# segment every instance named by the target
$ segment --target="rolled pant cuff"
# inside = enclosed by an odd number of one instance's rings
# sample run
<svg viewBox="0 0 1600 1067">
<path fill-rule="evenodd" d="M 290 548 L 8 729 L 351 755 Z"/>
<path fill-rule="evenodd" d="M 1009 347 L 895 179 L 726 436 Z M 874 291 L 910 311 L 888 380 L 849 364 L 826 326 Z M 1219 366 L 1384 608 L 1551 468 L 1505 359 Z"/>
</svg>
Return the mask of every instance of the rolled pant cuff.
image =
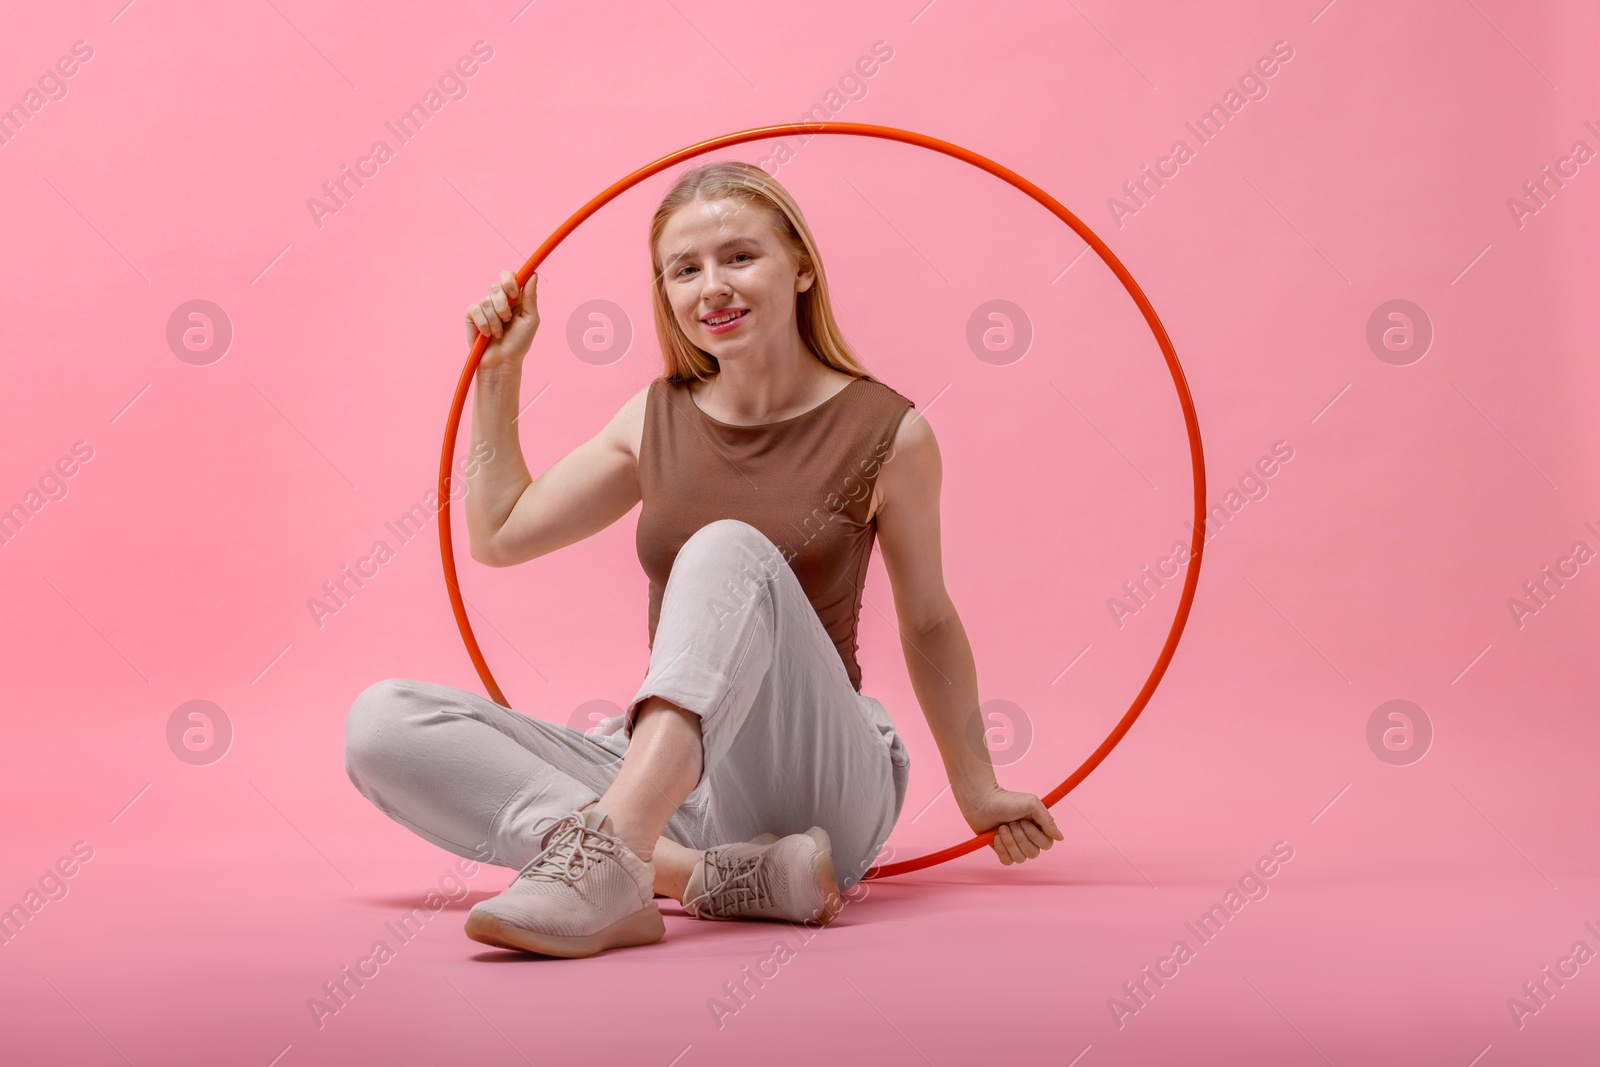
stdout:
<svg viewBox="0 0 1600 1067">
<path fill-rule="evenodd" d="M 694 661 L 686 654 L 658 671 L 649 671 L 624 712 L 624 734 L 631 740 L 640 704 L 653 695 L 662 698 L 702 718 L 702 731 L 708 719 L 725 703 L 732 688 L 731 681 L 719 671 L 702 661 Z"/>
</svg>

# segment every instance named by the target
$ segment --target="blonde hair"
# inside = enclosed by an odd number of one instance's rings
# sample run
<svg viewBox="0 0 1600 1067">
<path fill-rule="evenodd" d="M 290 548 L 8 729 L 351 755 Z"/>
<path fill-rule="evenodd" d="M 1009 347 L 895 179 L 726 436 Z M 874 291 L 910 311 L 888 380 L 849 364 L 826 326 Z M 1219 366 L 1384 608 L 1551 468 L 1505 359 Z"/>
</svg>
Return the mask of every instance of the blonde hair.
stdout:
<svg viewBox="0 0 1600 1067">
<path fill-rule="evenodd" d="M 796 319 L 801 339 L 820 362 L 854 377 L 872 378 L 845 339 L 832 310 L 828 285 L 817 245 L 799 207 L 787 190 L 761 168 L 741 161 L 725 160 L 700 165 L 684 173 L 663 198 L 653 217 L 649 232 L 654 323 L 667 379 L 708 379 L 720 372 L 716 358 L 690 342 L 673 314 L 657 249 L 659 239 L 671 215 L 694 200 L 736 199 L 761 211 L 804 268 L 811 267 L 815 279 L 808 289 L 796 294 Z"/>
</svg>

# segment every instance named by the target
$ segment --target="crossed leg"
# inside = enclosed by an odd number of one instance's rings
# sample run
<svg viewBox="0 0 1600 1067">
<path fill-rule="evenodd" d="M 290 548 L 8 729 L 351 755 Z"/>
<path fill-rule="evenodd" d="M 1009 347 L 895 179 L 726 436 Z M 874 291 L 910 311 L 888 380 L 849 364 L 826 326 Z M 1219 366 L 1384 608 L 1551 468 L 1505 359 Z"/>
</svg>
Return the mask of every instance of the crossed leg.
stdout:
<svg viewBox="0 0 1600 1067">
<path fill-rule="evenodd" d="M 346 720 L 345 770 L 356 788 L 389 817 L 425 839 L 459 856 L 517 870 L 537 854 L 543 831 L 568 812 L 595 804 L 619 776 L 636 790 L 641 784 L 640 767 L 623 776 L 625 740 L 587 735 L 578 730 L 520 714 L 469 691 L 434 683 L 393 677 L 368 686 L 353 702 Z M 680 900 L 690 871 L 702 852 L 690 846 L 700 825 L 693 811 L 673 808 L 651 848 L 655 856 L 656 892 Z M 671 751 L 682 752 L 685 733 L 692 729 L 698 746 L 698 721 L 681 710 L 677 717 L 653 712 L 634 733 L 642 756 L 658 747 L 650 739 L 662 724 L 678 718 Z M 648 817 L 654 821 L 665 802 L 660 797 Z M 653 705 L 671 707 L 664 699 Z"/>
<path fill-rule="evenodd" d="M 653 866 L 655 892 L 680 900 L 703 850 L 720 843 L 747 841 L 761 833 L 794 834 L 820 824 L 832 835 L 842 890 L 857 881 L 893 825 L 904 797 L 905 754 L 880 706 L 853 691 L 835 649 L 792 572 L 770 541 L 747 523 L 720 519 L 702 528 L 681 548 L 663 599 L 649 671 L 629 706 L 631 726 L 600 737 L 516 713 L 468 690 L 391 678 L 367 688 L 353 703 L 346 724 L 346 769 L 355 786 L 392 819 L 457 855 L 519 870 L 538 853 L 544 829 L 574 811 L 598 805 L 629 848 Z"/>
</svg>

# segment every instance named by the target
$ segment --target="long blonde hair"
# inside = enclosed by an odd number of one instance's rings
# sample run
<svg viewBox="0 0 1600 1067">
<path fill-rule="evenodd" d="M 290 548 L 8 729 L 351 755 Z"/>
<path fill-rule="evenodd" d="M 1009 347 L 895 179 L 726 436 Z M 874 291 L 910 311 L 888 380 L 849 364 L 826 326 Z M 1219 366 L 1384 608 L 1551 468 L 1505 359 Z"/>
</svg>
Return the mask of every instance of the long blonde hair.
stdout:
<svg viewBox="0 0 1600 1067">
<path fill-rule="evenodd" d="M 707 380 L 719 373 L 718 360 L 689 341 L 674 316 L 665 289 L 665 280 L 657 249 L 659 239 L 671 215 L 698 197 L 702 200 L 736 199 L 763 212 L 804 268 L 808 266 L 815 272 L 812 286 L 796 295 L 796 321 L 802 341 L 822 363 L 852 376 L 872 379 L 845 339 L 831 308 L 828 284 L 817 245 L 799 207 L 787 190 L 760 167 L 740 161 L 727 160 L 703 164 L 684 173 L 664 196 L 652 219 L 649 236 L 653 280 L 652 289 L 653 315 L 666 378 Z"/>
</svg>

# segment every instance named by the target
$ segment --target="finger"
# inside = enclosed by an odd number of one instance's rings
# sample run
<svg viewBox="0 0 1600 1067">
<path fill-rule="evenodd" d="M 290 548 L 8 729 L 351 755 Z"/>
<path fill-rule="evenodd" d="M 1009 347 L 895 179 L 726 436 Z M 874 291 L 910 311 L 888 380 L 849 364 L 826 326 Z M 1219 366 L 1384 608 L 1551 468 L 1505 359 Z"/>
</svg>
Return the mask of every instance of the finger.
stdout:
<svg viewBox="0 0 1600 1067">
<path fill-rule="evenodd" d="M 490 335 L 487 320 L 480 305 L 474 304 L 467 309 L 467 318 L 479 334 Z"/>
<path fill-rule="evenodd" d="M 510 270 L 502 270 L 499 287 L 509 301 L 514 303 L 518 301 L 520 296 L 515 276 Z"/>
<path fill-rule="evenodd" d="M 498 286 L 491 290 L 487 299 L 491 302 L 497 316 L 502 322 L 509 321 L 513 314 L 511 304 L 503 287 Z"/>
<path fill-rule="evenodd" d="M 1011 824 L 1002 824 L 997 835 L 1002 838 L 1013 863 L 1022 863 L 1025 857 L 1013 834 Z"/>
<path fill-rule="evenodd" d="M 521 307 L 523 311 L 532 314 L 536 314 L 536 304 L 538 281 L 538 274 L 536 272 L 530 276 L 529 284 L 521 291 Z"/>
<path fill-rule="evenodd" d="M 1053 839 L 1030 818 L 1021 820 L 1018 824 L 1022 833 L 1035 848 L 1035 856 L 1040 851 L 1050 848 L 1054 843 Z"/>
<path fill-rule="evenodd" d="M 492 337 L 499 339 L 503 334 L 503 325 L 490 299 L 486 297 L 481 303 L 480 307 Z"/>
<path fill-rule="evenodd" d="M 1039 798 L 1035 797 L 1032 803 L 1032 818 L 1035 823 L 1048 834 L 1058 840 L 1064 840 L 1064 835 L 1057 824 L 1054 818 Z"/>
<path fill-rule="evenodd" d="M 996 829 L 992 844 L 1003 865 L 1010 865 L 1015 861 L 1005 839 L 1002 834 L 1003 826 Z"/>
<path fill-rule="evenodd" d="M 1025 859 L 1037 858 L 1041 850 L 1039 845 L 1027 835 L 1026 828 L 1031 821 L 1025 819 L 1010 823 L 1014 840 L 1021 851 Z"/>
<path fill-rule="evenodd" d="M 1007 824 L 1011 844 L 1017 863 L 1021 863 L 1037 854 L 1037 850 L 1032 848 L 1031 844 L 1024 838 L 1017 824 L 1013 822 Z"/>
</svg>

